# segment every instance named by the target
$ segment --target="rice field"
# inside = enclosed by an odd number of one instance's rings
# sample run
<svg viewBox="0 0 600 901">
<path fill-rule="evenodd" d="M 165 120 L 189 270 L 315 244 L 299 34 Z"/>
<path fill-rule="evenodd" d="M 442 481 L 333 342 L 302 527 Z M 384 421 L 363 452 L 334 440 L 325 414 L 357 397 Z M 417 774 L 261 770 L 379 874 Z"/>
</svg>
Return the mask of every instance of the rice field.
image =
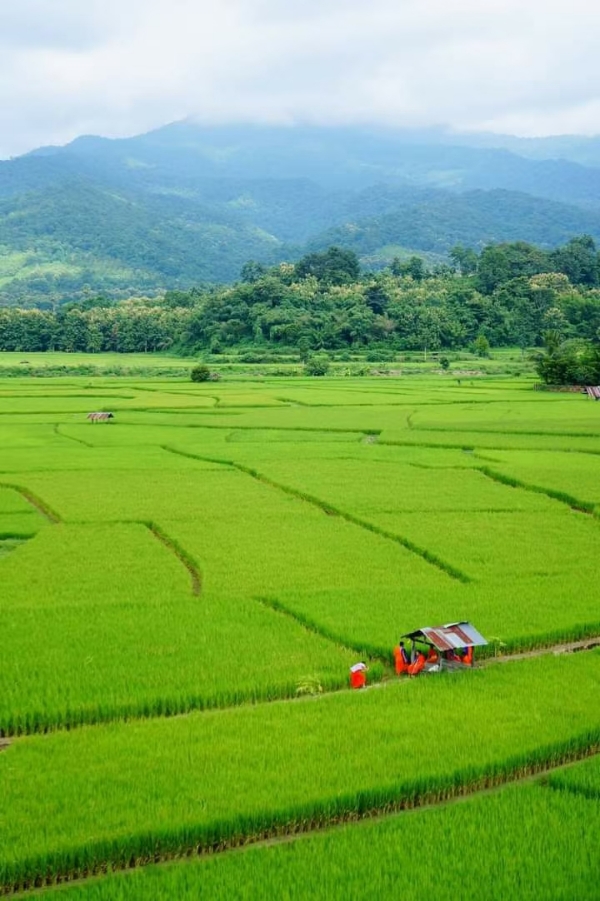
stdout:
<svg viewBox="0 0 600 901">
<path fill-rule="evenodd" d="M 522 785 L 448 806 L 344 827 L 291 842 L 247 848 L 245 852 L 132 871 L 57 890 L 60 901 L 157 901 L 176 898 L 188 901 L 219 898 L 258 899 L 286 898 L 295 901 L 308 898 L 324 901 L 346 901 L 350 898 L 381 897 L 404 894 L 413 883 L 424 896 L 434 896 L 440 889 L 440 872 L 451 897 L 466 901 L 484 887 L 486 901 L 505 901 L 510 897 L 540 901 L 596 901 L 600 867 L 596 850 L 600 841 L 600 807 L 589 801 L 536 786 Z M 476 847 L 476 856 L 466 867 L 465 856 Z"/>
<path fill-rule="evenodd" d="M 592 898 L 597 887 L 599 827 L 598 756 L 560 770 L 559 766 L 600 749 L 600 655 L 597 650 L 495 662 L 482 659 L 600 637 L 600 406 L 583 396 L 534 392 L 531 380 L 411 378 L 235 379 L 200 385 L 179 378 L 69 377 L 0 379 L 0 797 L 0 893 L 211 850 L 224 851 L 209 860 L 154 868 L 58 890 L 75 898 L 376 897 L 411 882 L 410 870 L 445 871 L 455 897 L 470 897 L 474 887 L 455 864 L 481 836 L 477 886 L 488 898 Z M 475 671 L 401 681 L 394 676 L 392 651 L 400 635 L 419 626 L 470 619 L 490 641 Z M 349 824 L 322 835 L 234 854 L 229 849 L 257 840 L 320 830 L 342 821 Z M 349 666 L 365 659 L 372 692 L 347 692 Z M 448 805 L 446 800 L 537 773 L 537 781 Z M 85 417 L 91 410 L 111 410 L 114 421 L 90 424 Z M 419 891 L 441 887 L 431 875 L 419 877 Z M 384 816 L 377 824 L 350 824 L 373 813 Z M 440 808 L 397 813 L 427 803 Z"/>
<path fill-rule="evenodd" d="M 187 849 L 241 844 L 251 836 L 335 820 L 355 818 L 370 811 L 408 807 L 461 794 L 474 785 L 492 785 L 577 756 L 589 746 L 600 746 L 600 707 L 593 703 L 597 695 L 600 654 L 594 651 L 569 660 L 545 657 L 458 676 L 452 686 L 444 679 L 398 684 L 357 697 L 347 692 L 329 694 L 322 699 L 234 708 L 170 719 L 158 718 L 127 724 L 116 723 L 21 739 L 0 756 L 4 825 L 0 839 L 1 881 L 8 885 L 25 885 L 42 875 L 48 878 L 99 868 L 104 861 L 118 867 L 134 856 L 179 855 Z M 433 722 L 444 740 L 423 751 L 428 736 L 416 740 L 410 723 Z M 470 718 L 468 731 L 463 727 L 465 710 Z M 578 692 L 572 690 L 571 679 L 577 679 Z M 52 810 L 51 829 L 45 814 Z"/>
<path fill-rule="evenodd" d="M 591 800 L 600 801 L 600 762 L 597 756 L 590 760 L 580 764 L 575 767 L 566 769 L 553 774 L 548 780 L 548 785 L 554 789 L 580 795 Z"/>
</svg>

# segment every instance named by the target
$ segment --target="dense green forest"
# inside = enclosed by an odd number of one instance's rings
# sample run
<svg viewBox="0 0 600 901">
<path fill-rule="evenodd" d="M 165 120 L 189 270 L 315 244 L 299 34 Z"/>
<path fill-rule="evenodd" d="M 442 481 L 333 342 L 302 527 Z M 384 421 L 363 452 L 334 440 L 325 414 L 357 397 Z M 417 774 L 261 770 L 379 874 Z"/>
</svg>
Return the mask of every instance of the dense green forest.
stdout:
<svg viewBox="0 0 600 901">
<path fill-rule="evenodd" d="M 80 303 L 66 303 L 53 310 L 6 308 L 0 310 L 0 350 L 27 352 L 51 350 L 97 352 L 145 352 L 165 350 L 186 353 L 221 353 L 232 347 L 258 353 L 293 349 L 305 357 L 316 351 L 377 350 L 384 354 L 405 350 L 439 351 L 470 347 L 485 356 L 490 346 L 547 347 L 547 355 L 581 357 L 582 349 L 594 346 L 600 337 L 600 255 L 592 238 L 585 235 L 549 252 L 523 242 L 487 246 L 479 253 L 458 244 L 450 253 L 451 264 L 428 269 L 420 257 L 393 260 L 391 266 L 379 272 L 362 272 L 355 252 L 335 247 L 305 255 L 295 264 L 281 264 L 271 267 L 253 261 L 244 265 L 240 280 L 232 286 L 171 291 L 154 298 L 137 297 L 117 302 L 91 295 Z"/>
<path fill-rule="evenodd" d="M 118 300 L 136 293 L 155 293 L 166 288 L 189 288 L 193 285 L 234 281 L 246 259 L 254 258 L 267 266 L 300 258 L 307 251 L 322 250 L 333 244 L 355 251 L 364 267 L 377 270 L 389 265 L 394 256 L 421 255 L 429 264 L 446 260 L 449 250 L 459 242 L 476 249 L 490 242 L 525 239 L 537 244 L 553 247 L 584 231 L 600 240 L 600 214 L 506 191 L 456 193 L 375 187 L 354 193 L 330 195 L 304 183 L 236 184 L 213 186 L 206 200 L 163 194 L 140 195 L 130 189 L 112 190 L 82 178 L 55 184 L 41 191 L 0 199 L 0 305 L 52 307 L 66 296 L 77 301 L 92 291 Z"/>
<path fill-rule="evenodd" d="M 467 137 L 428 131 L 344 128 L 241 126 L 205 127 L 185 121 L 130 139 L 81 138 L 64 148 L 46 148 L 0 164 L 0 306 L 53 308 L 65 299 L 82 300 L 92 292 L 117 301 L 136 294 L 159 295 L 165 290 L 234 282 L 245 260 L 254 259 L 270 267 L 334 245 L 356 252 L 363 268 L 378 271 L 387 268 L 395 257 L 421 256 L 429 268 L 448 260 L 448 253 L 458 242 L 479 252 L 487 244 L 523 240 L 550 250 L 585 232 L 600 241 L 600 170 L 562 159 L 529 159 L 519 153 L 543 153 L 543 148 L 515 140 L 515 152 L 489 146 L 461 146 Z M 593 142 L 572 145 L 594 160 Z"/>
</svg>

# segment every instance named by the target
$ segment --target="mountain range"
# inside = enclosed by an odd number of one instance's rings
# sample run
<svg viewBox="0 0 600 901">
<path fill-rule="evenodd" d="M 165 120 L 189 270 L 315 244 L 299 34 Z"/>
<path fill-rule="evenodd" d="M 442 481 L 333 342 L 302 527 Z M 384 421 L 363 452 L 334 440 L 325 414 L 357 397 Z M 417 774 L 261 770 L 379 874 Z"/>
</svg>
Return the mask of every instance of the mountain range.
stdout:
<svg viewBox="0 0 600 901">
<path fill-rule="evenodd" d="M 0 164 L 0 303 L 35 303 L 92 292 L 119 295 L 235 279 L 248 258 L 270 265 L 334 243 L 355 250 L 366 266 L 379 267 L 395 256 L 417 253 L 439 262 L 456 243 L 477 247 L 494 242 L 522 240 L 550 248 L 584 232 L 600 240 L 600 138 L 559 137 L 534 140 L 487 134 L 458 134 L 442 128 L 422 130 L 302 126 L 208 126 L 185 120 L 130 139 L 81 137 L 64 147 L 46 147 Z"/>
</svg>

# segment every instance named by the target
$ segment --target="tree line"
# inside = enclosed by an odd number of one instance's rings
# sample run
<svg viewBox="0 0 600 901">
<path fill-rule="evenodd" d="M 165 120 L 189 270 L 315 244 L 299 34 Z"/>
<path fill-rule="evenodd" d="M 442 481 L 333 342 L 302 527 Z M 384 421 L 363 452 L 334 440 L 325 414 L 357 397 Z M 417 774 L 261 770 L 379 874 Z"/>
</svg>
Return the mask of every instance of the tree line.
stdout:
<svg viewBox="0 0 600 901">
<path fill-rule="evenodd" d="M 477 251 L 459 246 L 451 251 L 449 264 L 428 269 L 421 258 L 395 259 L 380 273 L 362 273 L 355 253 L 335 247 L 307 255 L 297 262 L 267 267 L 253 261 L 244 265 L 239 282 L 229 286 L 194 288 L 188 291 L 168 291 L 158 298 L 132 298 L 116 302 L 92 296 L 81 302 L 65 302 L 54 310 L 0 308 L 0 349 L 5 351 L 142 352 L 220 353 L 232 348 L 293 349 L 302 354 L 350 349 L 422 350 L 433 351 L 492 346 L 543 347 L 547 336 L 552 335 L 555 349 L 572 340 L 597 344 L 600 327 L 600 256 L 592 238 L 584 236 L 550 252 L 522 242 L 491 245 Z"/>
</svg>

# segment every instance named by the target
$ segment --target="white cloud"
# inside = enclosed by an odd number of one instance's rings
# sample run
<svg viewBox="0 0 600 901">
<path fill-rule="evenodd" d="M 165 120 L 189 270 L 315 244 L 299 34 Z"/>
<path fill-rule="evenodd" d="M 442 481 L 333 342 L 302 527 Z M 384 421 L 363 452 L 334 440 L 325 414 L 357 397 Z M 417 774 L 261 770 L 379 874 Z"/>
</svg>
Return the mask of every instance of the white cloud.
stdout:
<svg viewBox="0 0 600 901">
<path fill-rule="evenodd" d="M 0 154 L 18 153 L 43 143 L 64 142 L 82 133 L 132 134 L 190 114 L 207 121 L 260 121 L 371 122 L 399 125 L 447 123 L 457 128 L 504 130 L 525 134 L 600 131 L 600 64 L 597 58 L 600 7 L 588 0 L 572 0 L 567 10 L 555 0 L 484 0 L 320 0 L 125 0 L 3 0 L 0 15 Z"/>
</svg>

